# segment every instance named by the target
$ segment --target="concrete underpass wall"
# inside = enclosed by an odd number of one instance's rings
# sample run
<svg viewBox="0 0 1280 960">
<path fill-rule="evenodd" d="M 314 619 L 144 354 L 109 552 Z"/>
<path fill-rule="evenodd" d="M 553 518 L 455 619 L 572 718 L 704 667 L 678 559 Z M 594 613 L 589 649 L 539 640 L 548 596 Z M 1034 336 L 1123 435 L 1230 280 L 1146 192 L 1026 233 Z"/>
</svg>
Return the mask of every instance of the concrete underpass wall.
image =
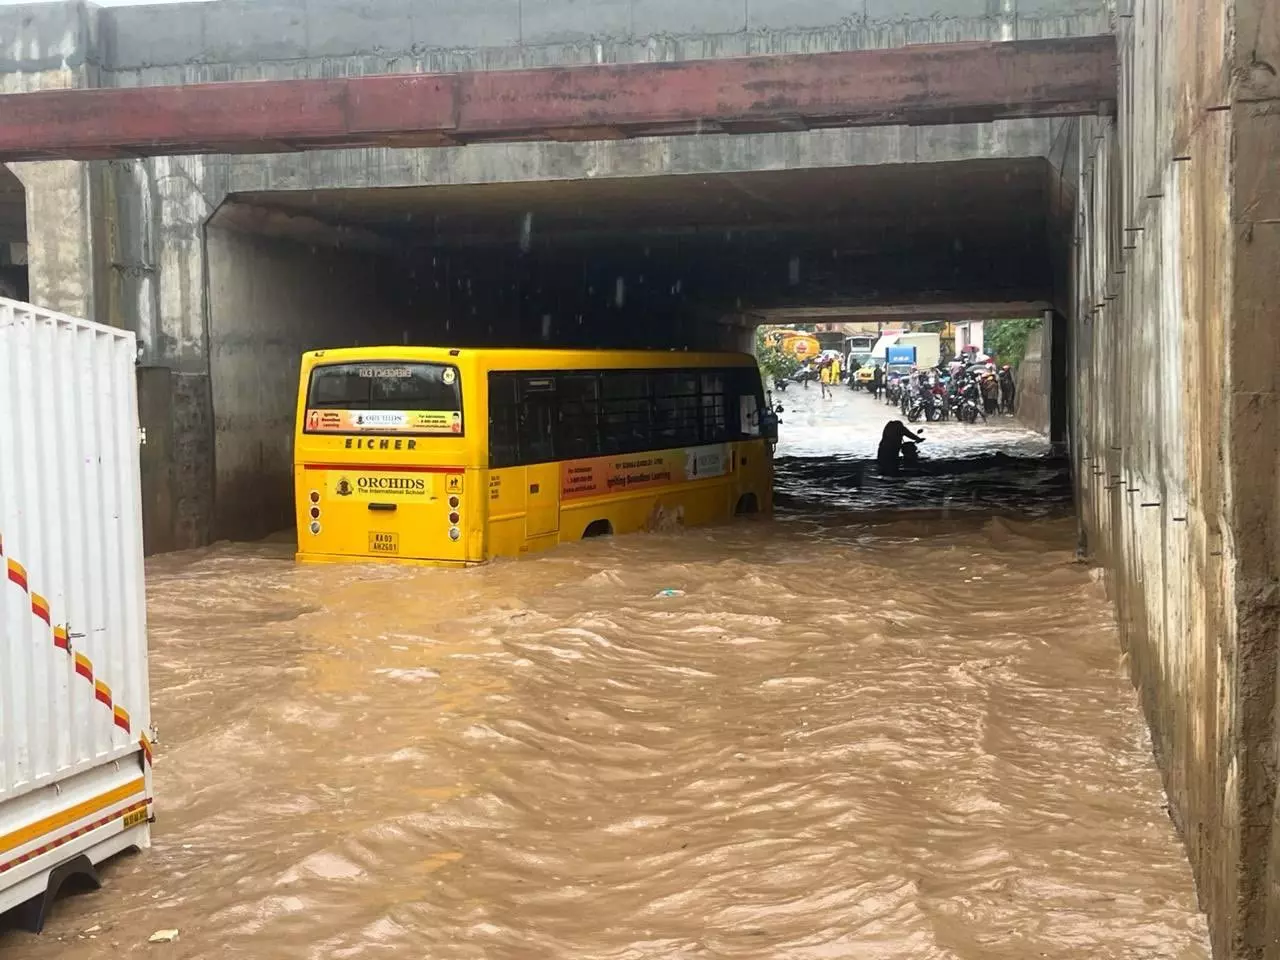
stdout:
<svg viewBox="0 0 1280 960">
<path fill-rule="evenodd" d="M 1280 351 L 1274 311 L 1280 300 L 1280 176 L 1274 159 L 1280 149 L 1280 124 L 1275 119 L 1280 41 L 1273 8 L 1265 31 L 1262 0 L 1139 0 L 1120 22 L 1122 99 L 1118 121 L 1092 120 L 1081 123 L 1076 315 L 1073 332 L 1074 399 L 1071 436 L 1082 519 L 1094 557 L 1103 562 L 1176 820 L 1186 841 L 1218 957 L 1280 957 L 1280 902 L 1275 817 L 1277 578 L 1280 411 L 1276 396 Z"/>
<path fill-rule="evenodd" d="M 549 65 L 679 60 L 901 46 L 906 44 L 1071 36 L 1106 32 L 1108 7 L 1097 0 L 901 0 L 692 0 L 686 4 L 665 0 L 511 0 L 469 4 L 446 0 L 348 3 L 338 0 L 220 0 L 214 2 L 108 8 L 100 18 L 102 61 L 117 86 L 201 82 L 310 75 L 512 69 Z"/>
<path fill-rule="evenodd" d="M 294 428 L 301 354 L 308 350 L 351 345 L 406 342 L 417 319 L 385 294 L 395 288 L 394 265 L 372 254 L 330 249 L 300 242 L 210 226 L 207 232 L 210 313 L 209 346 L 215 480 L 212 509 L 212 539 L 254 539 L 292 526 L 292 432 Z"/>
<path fill-rule="evenodd" d="M 1025 355 L 1016 372 L 1016 417 L 1024 426 L 1048 436 L 1050 430 L 1051 366 L 1049 353 L 1050 330 L 1045 326 L 1029 334 Z"/>
</svg>

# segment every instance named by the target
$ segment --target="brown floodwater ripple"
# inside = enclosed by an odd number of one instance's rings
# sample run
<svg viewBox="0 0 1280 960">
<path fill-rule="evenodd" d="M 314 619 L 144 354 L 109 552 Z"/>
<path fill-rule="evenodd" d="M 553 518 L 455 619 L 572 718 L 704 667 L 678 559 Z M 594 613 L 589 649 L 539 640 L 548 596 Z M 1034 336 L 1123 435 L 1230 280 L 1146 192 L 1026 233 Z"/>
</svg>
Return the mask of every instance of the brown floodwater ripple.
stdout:
<svg viewBox="0 0 1280 960">
<path fill-rule="evenodd" d="M 1069 517 L 1018 518 L 934 503 L 893 518 L 812 509 L 811 493 L 824 471 L 811 463 L 781 471 L 804 508 L 720 528 L 635 536 L 568 546 L 534 559 L 464 571 L 294 566 L 288 544 L 242 545 L 155 559 L 149 566 L 158 817 L 153 850 L 109 865 L 104 890 L 60 903 L 42 937 L 0 933 L 4 958 L 324 958 L 379 957 L 439 960 L 640 960 L 644 958 L 1206 958 L 1205 929 L 1121 657 L 1109 606 L 1088 568 L 1074 562 L 1075 524 Z M 1057 467 L 1041 463 L 1022 486 L 1055 489 Z M 149 933 L 177 927 L 178 942 L 148 947 Z M 940 482 L 964 503 L 954 470 Z"/>
</svg>

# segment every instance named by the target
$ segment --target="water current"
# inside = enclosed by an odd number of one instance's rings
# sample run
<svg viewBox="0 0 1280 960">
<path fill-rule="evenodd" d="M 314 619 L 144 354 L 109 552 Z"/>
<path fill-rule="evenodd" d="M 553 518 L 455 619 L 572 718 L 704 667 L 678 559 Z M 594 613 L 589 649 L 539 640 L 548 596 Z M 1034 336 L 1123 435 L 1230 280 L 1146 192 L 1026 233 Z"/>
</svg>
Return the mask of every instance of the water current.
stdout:
<svg viewBox="0 0 1280 960">
<path fill-rule="evenodd" d="M 43 935 L 0 934 L 0 955 L 16 960 L 114 958 L 422 958 L 428 960 L 631 960 L 670 958 L 937 958 L 1207 958 L 1204 928 L 1103 592 L 1087 566 L 1077 563 L 1066 473 L 1035 437 L 1008 425 L 931 427 L 921 474 L 890 482 L 865 469 L 887 411 L 862 394 L 821 399 L 816 388 L 784 395 L 778 515 L 717 528 L 646 534 L 565 546 L 542 557 L 466 570 L 294 566 L 286 540 L 159 557 L 148 564 L 154 713 L 160 736 L 155 772 L 158 817 L 153 849 L 109 865 L 103 891 L 60 902 Z M 178 928 L 177 942 L 147 946 L 149 933 Z"/>
</svg>

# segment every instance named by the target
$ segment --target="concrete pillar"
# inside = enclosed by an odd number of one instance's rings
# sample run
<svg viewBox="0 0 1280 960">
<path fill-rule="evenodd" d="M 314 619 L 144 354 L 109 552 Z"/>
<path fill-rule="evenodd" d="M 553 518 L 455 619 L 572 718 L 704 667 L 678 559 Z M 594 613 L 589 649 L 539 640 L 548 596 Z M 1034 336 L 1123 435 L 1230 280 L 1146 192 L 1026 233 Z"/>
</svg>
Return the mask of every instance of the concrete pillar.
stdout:
<svg viewBox="0 0 1280 960">
<path fill-rule="evenodd" d="M 69 161 L 15 164 L 10 167 L 25 187 L 28 251 L 29 299 L 41 306 L 95 320 L 95 236 L 101 225 L 93 184 L 97 165 Z M 0 94 L 98 86 L 101 60 L 97 35 L 97 8 L 81 2 L 0 7 Z"/>
<path fill-rule="evenodd" d="M 1280 956 L 1280 835 L 1277 825 L 1277 764 L 1280 753 L 1276 688 L 1280 655 L 1280 342 L 1276 315 L 1280 296 L 1280 170 L 1275 159 L 1280 153 L 1280 34 L 1275 3 L 1264 0 L 1238 0 L 1234 5 L 1235 39 L 1231 74 L 1237 79 L 1230 111 L 1234 168 L 1231 213 L 1230 321 L 1225 345 L 1224 468 L 1225 520 L 1222 551 L 1231 561 L 1228 567 L 1235 646 L 1236 704 L 1232 772 L 1238 779 L 1238 887 L 1234 906 L 1239 925 L 1233 932 L 1235 956 L 1255 958 Z"/>
<path fill-rule="evenodd" d="M 214 506 L 214 416 L 209 375 L 208 300 L 204 225 L 225 195 L 219 177 L 209 177 L 202 157 L 175 157 L 103 164 L 95 186 L 110 217 L 96 223 L 98 312 L 104 321 L 137 332 L 142 363 L 158 372 L 139 380 L 143 409 L 167 411 L 168 424 L 154 426 L 168 441 L 172 462 L 169 472 L 155 481 L 171 492 L 165 509 L 143 502 L 149 542 L 169 544 L 174 550 L 195 547 L 209 542 Z"/>
<path fill-rule="evenodd" d="M 174 379 L 172 371 L 163 367 L 138 367 L 137 374 L 140 426 L 145 431 L 146 441 L 140 451 L 140 468 L 144 514 L 144 548 L 147 555 L 175 550 L 175 518 L 176 492 L 174 484 L 173 440 L 173 419 Z"/>
<path fill-rule="evenodd" d="M 1024 356 L 1015 374 L 1017 389 L 1015 415 L 1022 424 L 1042 434 L 1049 435 L 1051 425 L 1051 399 L 1053 392 L 1051 341 L 1053 311 L 1044 311 L 1041 327 L 1031 332 L 1028 339 Z"/>
<path fill-rule="evenodd" d="M 1068 438 L 1069 402 L 1069 355 L 1069 325 L 1066 317 L 1058 311 L 1046 311 L 1043 330 L 1043 342 L 1049 353 L 1048 374 L 1049 398 L 1049 437 L 1056 450 L 1063 451 Z"/>
<path fill-rule="evenodd" d="M 1072 429 L 1080 507 L 1093 554 L 1105 563 L 1134 679 L 1151 725 L 1155 751 L 1210 921 L 1215 956 L 1254 960 L 1280 956 L 1280 831 L 1277 825 L 1277 759 L 1280 755 L 1276 686 L 1280 673 L 1280 352 L 1275 313 L 1280 297 L 1280 92 L 1280 32 L 1270 0 L 1177 0 L 1118 24 L 1124 90 L 1118 119 L 1082 122 L 1076 262 L 1075 373 Z"/>
<path fill-rule="evenodd" d="M 89 319 L 97 319 L 95 309 L 95 264 L 93 210 L 88 164 L 71 161 L 13 164 L 12 169 L 24 186 L 26 197 L 29 299 L 42 307 Z"/>
</svg>

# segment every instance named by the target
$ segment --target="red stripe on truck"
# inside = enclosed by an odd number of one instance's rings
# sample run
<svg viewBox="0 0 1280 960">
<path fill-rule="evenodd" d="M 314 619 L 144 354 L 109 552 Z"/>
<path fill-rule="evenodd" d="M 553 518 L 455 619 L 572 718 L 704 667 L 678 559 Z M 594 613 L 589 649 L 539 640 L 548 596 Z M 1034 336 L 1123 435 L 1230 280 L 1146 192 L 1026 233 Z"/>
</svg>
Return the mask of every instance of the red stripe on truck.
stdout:
<svg viewBox="0 0 1280 960">
<path fill-rule="evenodd" d="M 65 625 L 53 626 L 50 603 L 44 596 L 30 589 L 26 568 L 11 557 L 5 557 L 7 579 L 22 589 L 30 598 L 29 603 L 32 614 L 52 628 L 53 647 L 72 653 L 69 631 Z M 114 703 L 110 686 L 101 680 L 95 678 L 91 660 L 83 654 L 76 652 L 73 660 L 75 672 L 86 679 L 93 687 L 94 697 L 111 711 L 112 724 L 131 734 L 131 719 L 127 710 Z M 151 743 L 143 735 L 140 741 L 146 763 L 150 764 L 152 757 Z M 0 535 L 0 555 L 3 555 L 3 539 Z"/>
<path fill-rule="evenodd" d="M 7 575 L 9 580 L 17 585 L 26 592 L 28 589 L 28 585 L 27 574 L 25 568 L 14 560 L 10 559 L 7 562 Z"/>
</svg>

